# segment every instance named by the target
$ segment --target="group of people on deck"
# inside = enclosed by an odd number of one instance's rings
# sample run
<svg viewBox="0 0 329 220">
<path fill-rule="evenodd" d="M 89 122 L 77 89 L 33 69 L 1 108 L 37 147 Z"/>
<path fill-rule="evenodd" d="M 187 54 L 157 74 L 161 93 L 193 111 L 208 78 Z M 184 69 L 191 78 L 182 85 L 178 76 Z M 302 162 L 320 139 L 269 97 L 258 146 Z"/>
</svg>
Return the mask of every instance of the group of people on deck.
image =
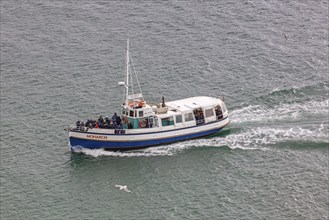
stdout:
<svg viewBox="0 0 329 220">
<path fill-rule="evenodd" d="M 86 123 L 84 124 L 85 123 L 81 120 L 82 121 L 77 121 L 76 124 L 77 127 L 98 128 L 117 129 L 123 129 L 121 118 L 115 113 L 114 114 L 111 119 L 107 116 L 105 116 L 105 117 L 101 115 L 96 122 L 96 120 L 94 120 L 88 119 Z"/>
</svg>

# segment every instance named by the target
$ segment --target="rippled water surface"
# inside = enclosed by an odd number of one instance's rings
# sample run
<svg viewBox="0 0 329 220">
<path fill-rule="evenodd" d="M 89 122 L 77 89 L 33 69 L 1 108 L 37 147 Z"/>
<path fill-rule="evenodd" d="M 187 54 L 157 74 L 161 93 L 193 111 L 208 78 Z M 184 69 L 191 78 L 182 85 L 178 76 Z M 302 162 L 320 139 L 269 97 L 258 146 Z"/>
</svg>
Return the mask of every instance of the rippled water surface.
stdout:
<svg viewBox="0 0 329 220">
<path fill-rule="evenodd" d="M 1 5 L 1 174 L 0 219 L 329 219 L 329 153 L 329 139 L 328 19 L 328 1 L 281 1 L 277 0 L 241 1 L 146 1 L 142 2 L 98 0 L 94 1 L 2 0 Z M 143 93 L 149 103 L 158 103 L 163 95 L 169 100 L 201 95 L 224 97 L 231 114 L 231 124 L 222 132 L 211 137 L 129 152 L 109 152 L 101 150 L 78 149 L 73 153 L 69 151 L 67 134 L 63 129 L 78 120 L 112 114 L 119 111 L 122 100 L 122 90 L 116 83 L 123 80 L 126 38 L 131 40 L 132 57 L 142 85 Z M 131 193 L 120 191 L 115 184 L 127 185 Z"/>
</svg>

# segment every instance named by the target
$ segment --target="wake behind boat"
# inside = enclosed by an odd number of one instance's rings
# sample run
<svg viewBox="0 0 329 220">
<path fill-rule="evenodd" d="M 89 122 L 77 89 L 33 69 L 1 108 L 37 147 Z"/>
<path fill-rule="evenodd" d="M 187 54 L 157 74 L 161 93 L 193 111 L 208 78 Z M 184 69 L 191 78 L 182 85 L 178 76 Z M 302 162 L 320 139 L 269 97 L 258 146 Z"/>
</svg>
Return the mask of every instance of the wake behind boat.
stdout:
<svg viewBox="0 0 329 220">
<path fill-rule="evenodd" d="M 97 120 L 89 120 L 85 123 L 82 121 L 78 121 L 75 126 L 69 127 L 69 139 L 71 148 L 80 147 L 92 149 L 121 150 L 127 150 L 143 148 L 180 141 L 206 136 L 218 132 L 229 123 L 229 117 L 227 108 L 223 100 L 217 98 L 202 96 L 193 97 L 174 101 L 166 102 L 162 97 L 162 102 L 157 105 L 151 105 L 147 104 L 143 97 L 137 76 L 135 73 L 140 93 L 134 94 L 134 90 L 132 81 L 132 77 L 131 58 L 129 48 L 129 40 L 127 40 L 126 63 L 126 73 L 125 82 L 119 82 L 120 85 L 125 87 L 124 100 L 121 117 L 115 114 L 111 118 L 102 116 Z M 132 91 L 131 95 L 128 91 Z"/>
</svg>

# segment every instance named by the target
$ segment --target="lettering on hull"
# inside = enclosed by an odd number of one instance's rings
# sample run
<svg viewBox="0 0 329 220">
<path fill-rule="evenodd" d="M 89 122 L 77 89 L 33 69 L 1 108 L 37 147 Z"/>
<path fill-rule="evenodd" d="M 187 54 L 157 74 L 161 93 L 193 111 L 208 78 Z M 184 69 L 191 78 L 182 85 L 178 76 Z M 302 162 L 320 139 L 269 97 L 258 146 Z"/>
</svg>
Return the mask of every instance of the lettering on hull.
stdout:
<svg viewBox="0 0 329 220">
<path fill-rule="evenodd" d="M 87 138 L 98 139 L 103 140 L 107 140 L 107 136 L 95 135 L 88 135 L 86 136 Z"/>
</svg>

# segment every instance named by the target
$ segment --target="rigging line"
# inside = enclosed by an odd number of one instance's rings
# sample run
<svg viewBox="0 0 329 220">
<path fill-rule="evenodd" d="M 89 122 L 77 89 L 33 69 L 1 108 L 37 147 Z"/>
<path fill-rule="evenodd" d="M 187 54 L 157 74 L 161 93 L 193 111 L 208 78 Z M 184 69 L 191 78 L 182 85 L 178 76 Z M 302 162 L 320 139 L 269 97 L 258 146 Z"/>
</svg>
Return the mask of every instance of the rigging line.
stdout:
<svg viewBox="0 0 329 220">
<path fill-rule="evenodd" d="M 134 91 L 133 80 L 131 72 L 131 69 L 129 69 L 129 73 L 131 85 L 132 95 L 133 100 L 134 98 Z"/>
<path fill-rule="evenodd" d="M 136 77 L 138 86 L 141 94 L 142 94 L 142 99 L 144 100 L 143 94 L 142 91 L 139 80 L 137 74 L 137 72 L 135 68 L 131 54 L 129 54 L 130 56 L 131 61 L 133 69 L 134 72 Z"/>
<path fill-rule="evenodd" d="M 125 103 L 126 102 L 125 91 L 126 87 L 124 85 L 123 90 L 123 102 L 121 103 Z M 122 72 L 125 73 L 125 65 L 120 65 L 123 70 Z M 126 74 L 124 74 L 124 82 L 126 82 Z"/>
</svg>

